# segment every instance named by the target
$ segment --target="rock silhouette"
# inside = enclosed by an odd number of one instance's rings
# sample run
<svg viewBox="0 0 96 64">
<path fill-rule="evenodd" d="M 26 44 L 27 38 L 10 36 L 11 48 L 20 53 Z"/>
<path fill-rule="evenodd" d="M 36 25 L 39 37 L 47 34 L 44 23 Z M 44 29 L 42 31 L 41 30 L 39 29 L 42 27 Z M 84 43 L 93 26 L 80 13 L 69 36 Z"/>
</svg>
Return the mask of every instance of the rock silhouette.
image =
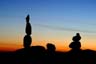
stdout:
<svg viewBox="0 0 96 64">
<path fill-rule="evenodd" d="M 25 35 L 24 40 L 24 46 L 25 48 L 29 48 L 31 44 L 32 41 L 30 36 L 29 35 Z"/>
<path fill-rule="evenodd" d="M 75 50 L 76 50 L 80 49 L 81 45 L 80 41 L 81 37 L 79 33 L 77 33 L 76 36 L 75 35 L 72 39 L 73 41 L 69 46 L 69 47 Z"/>
<path fill-rule="evenodd" d="M 50 43 L 48 43 L 47 46 L 47 51 L 50 52 L 55 52 L 56 47 L 55 46 L 54 44 Z"/>
<path fill-rule="evenodd" d="M 30 17 L 31 16 L 27 15 L 26 20 L 26 27 L 25 32 L 26 34 L 23 41 L 24 41 L 24 45 L 23 43 L 24 47 L 25 48 L 29 48 L 31 44 L 32 41 L 31 36 L 31 24 L 29 23 Z"/>
<path fill-rule="evenodd" d="M 26 30 L 25 31 L 27 35 L 31 35 L 31 24 L 29 22 L 30 18 L 29 14 L 26 18 Z"/>
</svg>

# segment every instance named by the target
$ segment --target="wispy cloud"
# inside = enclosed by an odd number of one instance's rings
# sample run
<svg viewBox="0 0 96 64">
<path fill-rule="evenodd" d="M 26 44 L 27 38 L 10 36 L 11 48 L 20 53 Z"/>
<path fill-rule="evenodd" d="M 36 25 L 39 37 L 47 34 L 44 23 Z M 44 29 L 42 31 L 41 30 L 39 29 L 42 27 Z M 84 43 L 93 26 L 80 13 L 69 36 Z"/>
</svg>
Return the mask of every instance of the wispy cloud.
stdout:
<svg viewBox="0 0 96 64">
<path fill-rule="evenodd" d="M 69 28 L 63 27 L 53 26 L 49 25 L 37 24 L 33 24 L 36 26 L 49 29 L 55 30 L 59 30 L 62 31 L 60 30 L 67 31 L 74 31 L 78 32 L 91 33 L 96 33 L 96 31 L 83 30 L 79 29 Z"/>
</svg>

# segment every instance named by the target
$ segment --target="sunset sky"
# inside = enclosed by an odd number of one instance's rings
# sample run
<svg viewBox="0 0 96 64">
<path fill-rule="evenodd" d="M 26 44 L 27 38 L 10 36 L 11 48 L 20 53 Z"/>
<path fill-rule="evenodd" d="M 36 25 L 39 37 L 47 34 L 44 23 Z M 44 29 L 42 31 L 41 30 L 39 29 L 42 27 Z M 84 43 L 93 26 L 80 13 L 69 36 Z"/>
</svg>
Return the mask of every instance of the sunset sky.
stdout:
<svg viewBox="0 0 96 64">
<path fill-rule="evenodd" d="M 72 37 L 75 36 L 76 33 L 79 32 L 82 38 L 81 41 L 81 48 L 84 49 L 89 49 L 96 50 L 96 1 L 94 0 L 0 0 L 0 50 L 11 51 L 9 50 L 14 51 L 18 49 L 23 48 L 23 38 L 25 35 L 25 25 L 26 27 L 25 16 L 26 18 L 27 14 L 30 14 L 30 22 L 32 26 L 32 46 L 39 45 L 46 47 L 46 44 L 49 43 L 53 43 L 58 51 L 66 51 L 70 50 L 69 45 L 72 41 Z"/>
</svg>

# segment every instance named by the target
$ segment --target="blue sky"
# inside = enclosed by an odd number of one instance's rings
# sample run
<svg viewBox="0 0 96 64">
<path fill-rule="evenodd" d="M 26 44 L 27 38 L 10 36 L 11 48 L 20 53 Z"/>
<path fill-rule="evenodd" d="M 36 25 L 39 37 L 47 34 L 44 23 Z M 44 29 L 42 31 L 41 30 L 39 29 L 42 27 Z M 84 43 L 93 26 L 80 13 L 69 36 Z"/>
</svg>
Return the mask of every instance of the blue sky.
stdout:
<svg viewBox="0 0 96 64">
<path fill-rule="evenodd" d="M 94 0 L 1 0 L 0 3 L 0 17 L 3 18 L 11 18 L 12 20 L 12 17 L 15 18 L 13 17 L 18 18 L 22 18 L 28 14 L 28 12 L 31 16 L 32 21 L 35 21 L 32 23 L 43 23 L 45 24 L 46 22 L 50 24 L 52 23 L 52 26 L 55 22 L 57 26 L 58 23 L 62 23 L 60 25 L 63 23 L 65 24 L 66 22 L 70 24 L 71 22 L 74 26 L 74 23 L 78 24 L 76 23 L 80 22 L 81 24 L 85 23 L 83 24 L 88 24 L 88 26 L 91 22 L 91 24 L 95 24 L 96 11 L 95 7 L 96 9 L 96 3 L 95 5 L 96 1 Z"/>
</svg>

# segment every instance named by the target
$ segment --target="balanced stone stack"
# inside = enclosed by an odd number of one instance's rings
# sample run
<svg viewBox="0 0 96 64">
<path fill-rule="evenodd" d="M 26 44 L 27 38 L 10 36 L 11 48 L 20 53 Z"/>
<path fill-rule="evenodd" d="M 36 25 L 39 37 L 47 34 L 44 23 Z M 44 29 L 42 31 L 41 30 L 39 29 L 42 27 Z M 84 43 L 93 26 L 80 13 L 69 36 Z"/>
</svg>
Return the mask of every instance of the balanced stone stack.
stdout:
<svg viewBox="0 0 96 64">
<path fill-rule="evenodd" d="M 74 41 L 68 46 L 71 48 L 76 50 L 80 49 L 81 45 L 80 41 L 81 37 L 79 33 L 77 33 L 76 36 L 74 36 L 72 40 Z"/>
<path fill-rule="evenodd" d="M 29 23 L 30 17 L 31 16 L 27 15 L 26 20 L 26 25 L 25 32 L 26 34 L 24 38 L 24 43 L 23 41 L 24 45 L 24 48 L 30 48 L 32 40 L 31 37 L 31 24 Z"/>
</svg>

